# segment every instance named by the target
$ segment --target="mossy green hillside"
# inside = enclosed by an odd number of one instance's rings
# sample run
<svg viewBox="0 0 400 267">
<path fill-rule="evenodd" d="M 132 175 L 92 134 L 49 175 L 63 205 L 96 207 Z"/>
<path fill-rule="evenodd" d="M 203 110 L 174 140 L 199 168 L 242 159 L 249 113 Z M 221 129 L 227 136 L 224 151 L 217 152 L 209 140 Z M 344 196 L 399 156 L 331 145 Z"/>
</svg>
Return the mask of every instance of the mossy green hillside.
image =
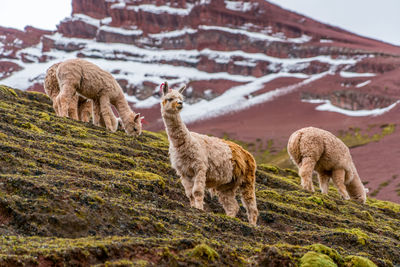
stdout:
<svg viewBox="0 0 400 267">
<path fill-rule="evenodd" d="M 162 133 L 145 132 L 137 139 L 127 136 L 122 130 L 114 133 L 93 125 L 55 116 L 49 99 L 41 93 L 31 93 L 0 86 L 0 266 L 93 265 L 103 266 L 194 265 L 265 265 L 272 261 L 278 266 L 296 266 L 314 261 L 314 255 L 338 266 L 356 266 L 365 262 L 387 267 L 400 263 L 400 205 L 370 198 L 364 206 L 352 201 L 342 201 L 335 188 L 330 186 L 329 195 L 313 194 L 301 190 L 300 179 L 295 171 L 262 164 L 257 169 L 256 193 L 259 212 L 258 226 L 248 225 L 245 210 L 242 205 L 237 218 L 227 217 L 215 197 L 206 196 L 205 212 L 192 209 L 177 176 L 169 163 L 167 137 Z"/>
</svg>

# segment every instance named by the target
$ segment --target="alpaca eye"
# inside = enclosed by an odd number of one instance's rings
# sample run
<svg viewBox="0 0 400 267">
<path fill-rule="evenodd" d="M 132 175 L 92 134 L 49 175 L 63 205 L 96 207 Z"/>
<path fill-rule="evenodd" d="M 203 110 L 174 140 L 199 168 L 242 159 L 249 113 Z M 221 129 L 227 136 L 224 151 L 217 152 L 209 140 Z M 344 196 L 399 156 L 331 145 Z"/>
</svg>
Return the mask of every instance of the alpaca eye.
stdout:
<svg viewBox="0 0 400 267">
<path fill-rule="evenodd" d="M 167 101 L 169 101 L 169 102 L 173 101 L 173 98 L 168 98 Z"/>
<path fill-rule="evenodd" d="M 137 130 L 137 128 L 135 126 L 134 129 L 135 133 Z"/>
</svg>

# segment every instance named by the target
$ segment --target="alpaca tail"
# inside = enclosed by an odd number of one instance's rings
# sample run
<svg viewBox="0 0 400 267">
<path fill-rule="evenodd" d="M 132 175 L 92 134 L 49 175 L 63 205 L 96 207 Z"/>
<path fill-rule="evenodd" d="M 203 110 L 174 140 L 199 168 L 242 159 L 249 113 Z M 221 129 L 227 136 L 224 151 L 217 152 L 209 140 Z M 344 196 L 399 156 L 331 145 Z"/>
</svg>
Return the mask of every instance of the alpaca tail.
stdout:
<svg viewBox="0 0 400 267">
<path fill-rule="evenodd" d="M 60 63 L 55 63 L 57 64 L 53 64 L 50 68 L 49 66 L 48 70 L 47 70 L 44 82 L 44 89 L 47 95 L 54 101 L 54 100 L 57 96 L 59 94 L 60 90 L 56 74 L 57 69 Z"/>
<path fill-rule="evenodd" d="M 301 142 L 302 132 L 298 131 L 295 131 L 289 138 L 287 147 L 287 151 L 293 163 L 298 164 L 301 162 L 300 143 Z"/>
</svg>

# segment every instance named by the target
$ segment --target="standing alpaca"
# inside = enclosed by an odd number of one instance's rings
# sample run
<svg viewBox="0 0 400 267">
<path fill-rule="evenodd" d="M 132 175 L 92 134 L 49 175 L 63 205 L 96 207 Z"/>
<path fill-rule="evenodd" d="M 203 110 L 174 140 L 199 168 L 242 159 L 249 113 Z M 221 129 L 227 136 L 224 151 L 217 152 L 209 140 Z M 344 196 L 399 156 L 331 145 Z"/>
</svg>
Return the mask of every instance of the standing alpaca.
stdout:
<svg viewBox="0 0 400 267">
<path fill-rule="evenodd" d="M 76 120 L 80 120 L 85 122 L 89 122 L 92 112 L 92 101 L 76 94 L 73 96 L 72 103 L 69 108 L 68 113 L 68 117 L 72 118 Z M 59 106 L 56 99 L 60 91 L 56 75 L 56 71 L 60 63 L 56 63 L 51 66 L 47 71 L 44 83 L 44 89 L 47 95 L 50 97 L 53 102 L 53 107 L 55 111 L 56 115 L 59 115 Z"/>
<path fill-rule="evenodd" d="M 317 172 L 321 191 L 326 195 L 328 192 L 328 188 L 330 177 L 332 179 L 342 197 L 347 200 L 351 198 L 361 203 L 365 203 L 367 189 L 364 188 L 351 157 L 348 147 L 339 139 L 329 132 L 318 128 L 311 127 L 307 127 L 294 132 L 289 139 L 287 149 L 292 161 L 299 167 L 299 172 L 301 179 L 301 184 L 304 189 L 314 192 L 312 181 L 312 174 L 314 169 Z"/>
<path fill-rule="evenodd" d="M 93 100 L 85 98 L 75 93 L 72 100 L 68 110 L 68 117 L 85 122 L 89 122 L 90 118 L 93 117 L 93 122 L 97 122 L 97 126 L 105 127 L 105 123 L 101 116 L 99 107 L 93 107 Z M 44 89 L 47 95 L 52 99 L 53 103 L 53 107 L 55 111 L 56 115 L 60 116 L 59 103 L 56 101 L 59 94 L 60 90 L 56 75 L 56 71 L 61 62 L 52 65 L 47 71 L 44 83 Z M 111 117 L 113 128 L 112 126 L 113 131 L 117 130 L 118 126 L 118 120 L 113 116 Z M 93 112 L 93 108 L 95 108 L 95 112 Z"/>
<path fill-rule="evenodd" d="M 131 109 L 120 86 L 110 73 L 101 69 L 94 64 L 82 59 L 71 59 L 63 62 L 58 66 L 56 74 L 61 93 L 55 98 L 59 106 L 60 116 L 68 116 L 69 107 L 73 104 L 73 98 L 76 93 L 93 100 L 94 124 L 99 126 L 101 117 L 107 129 L 112 131 L 116 130 L 113 120 L 114 116 L 110 104 L 114 105 L 118 112 L 123 126 L 127 134 L 137 136 L 141 134 L 142 127 L 140 114 L 134 113 Z M 101 114 L 101 116 L 96 116 L 96 114 Z"/>
<path fill-rule="evenodd" d="M 161 112 L 168 136 L 169 142 L 169 151 L 172 165 L 179 175 L 186 194 L 190 201 L 190 206 L 203 210 L 204 195 L 205 187 L 215 192 L 227 215 L 235 217 L 239 209 L 239 206 L 235 198 L 238 190 L 241 194 L 241 199 L 243 204 L 246 209 L 249 222 L 254 225 L 256 224 L 258 215 L 255 193 L 255 178 L 256 164 L 252 155 L 237 144 L 217 138 L 204 135 L 188 131 L 180 116 L 180 112 L 183 106 L 183 96 L 181 94 L 186 87 L 182 87 L 179 91 L 169 89 L 166 81 L 163 86 L 163 95 L 161 99 Z"/>
</svg>

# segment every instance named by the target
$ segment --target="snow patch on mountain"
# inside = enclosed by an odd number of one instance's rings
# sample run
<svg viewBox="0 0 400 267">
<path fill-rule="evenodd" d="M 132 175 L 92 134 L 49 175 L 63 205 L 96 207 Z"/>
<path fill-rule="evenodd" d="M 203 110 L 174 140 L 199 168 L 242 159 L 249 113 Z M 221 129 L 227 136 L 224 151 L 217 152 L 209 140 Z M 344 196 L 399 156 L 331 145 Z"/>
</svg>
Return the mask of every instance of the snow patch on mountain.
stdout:
<svg viewBox="0 0 400 267">
<path fill-rule="evenodd" d="M 372 77 L 377 75 L 373 73 L 362 73 L 348 72 L 342 71 L 341 73 L 340 71 L 340 76 L 344 78 L 348 78 L 363 77 Z"/>
<path fill-rule="evenodd" d="M 371 80 L 367 80 L 367 81 L 360 83 L 356 85 L 356 88 L 360 88 L 365 86 L 369 84 L 370 82 L 371 84 Z"/>
<path fill-rule="evenodd" d="M 302 100 L 302 102 L 317 104 L 323 103 L 323 104 L 316 107 L 316 110 L 321 111 L 326 111 L 339 113 L 348 116 L 357 117 L 372 116 L 376 116 L 381 115 L 389 111 L 395 107 L 399 102 L 400 104 L 400 100 L 384 108 L 380 108 L 369 110 L 348 110 L 340 108 L 332 104 L 330 100 L 324 100 L 314 99 L 312 100 Z"/>
</svg>

